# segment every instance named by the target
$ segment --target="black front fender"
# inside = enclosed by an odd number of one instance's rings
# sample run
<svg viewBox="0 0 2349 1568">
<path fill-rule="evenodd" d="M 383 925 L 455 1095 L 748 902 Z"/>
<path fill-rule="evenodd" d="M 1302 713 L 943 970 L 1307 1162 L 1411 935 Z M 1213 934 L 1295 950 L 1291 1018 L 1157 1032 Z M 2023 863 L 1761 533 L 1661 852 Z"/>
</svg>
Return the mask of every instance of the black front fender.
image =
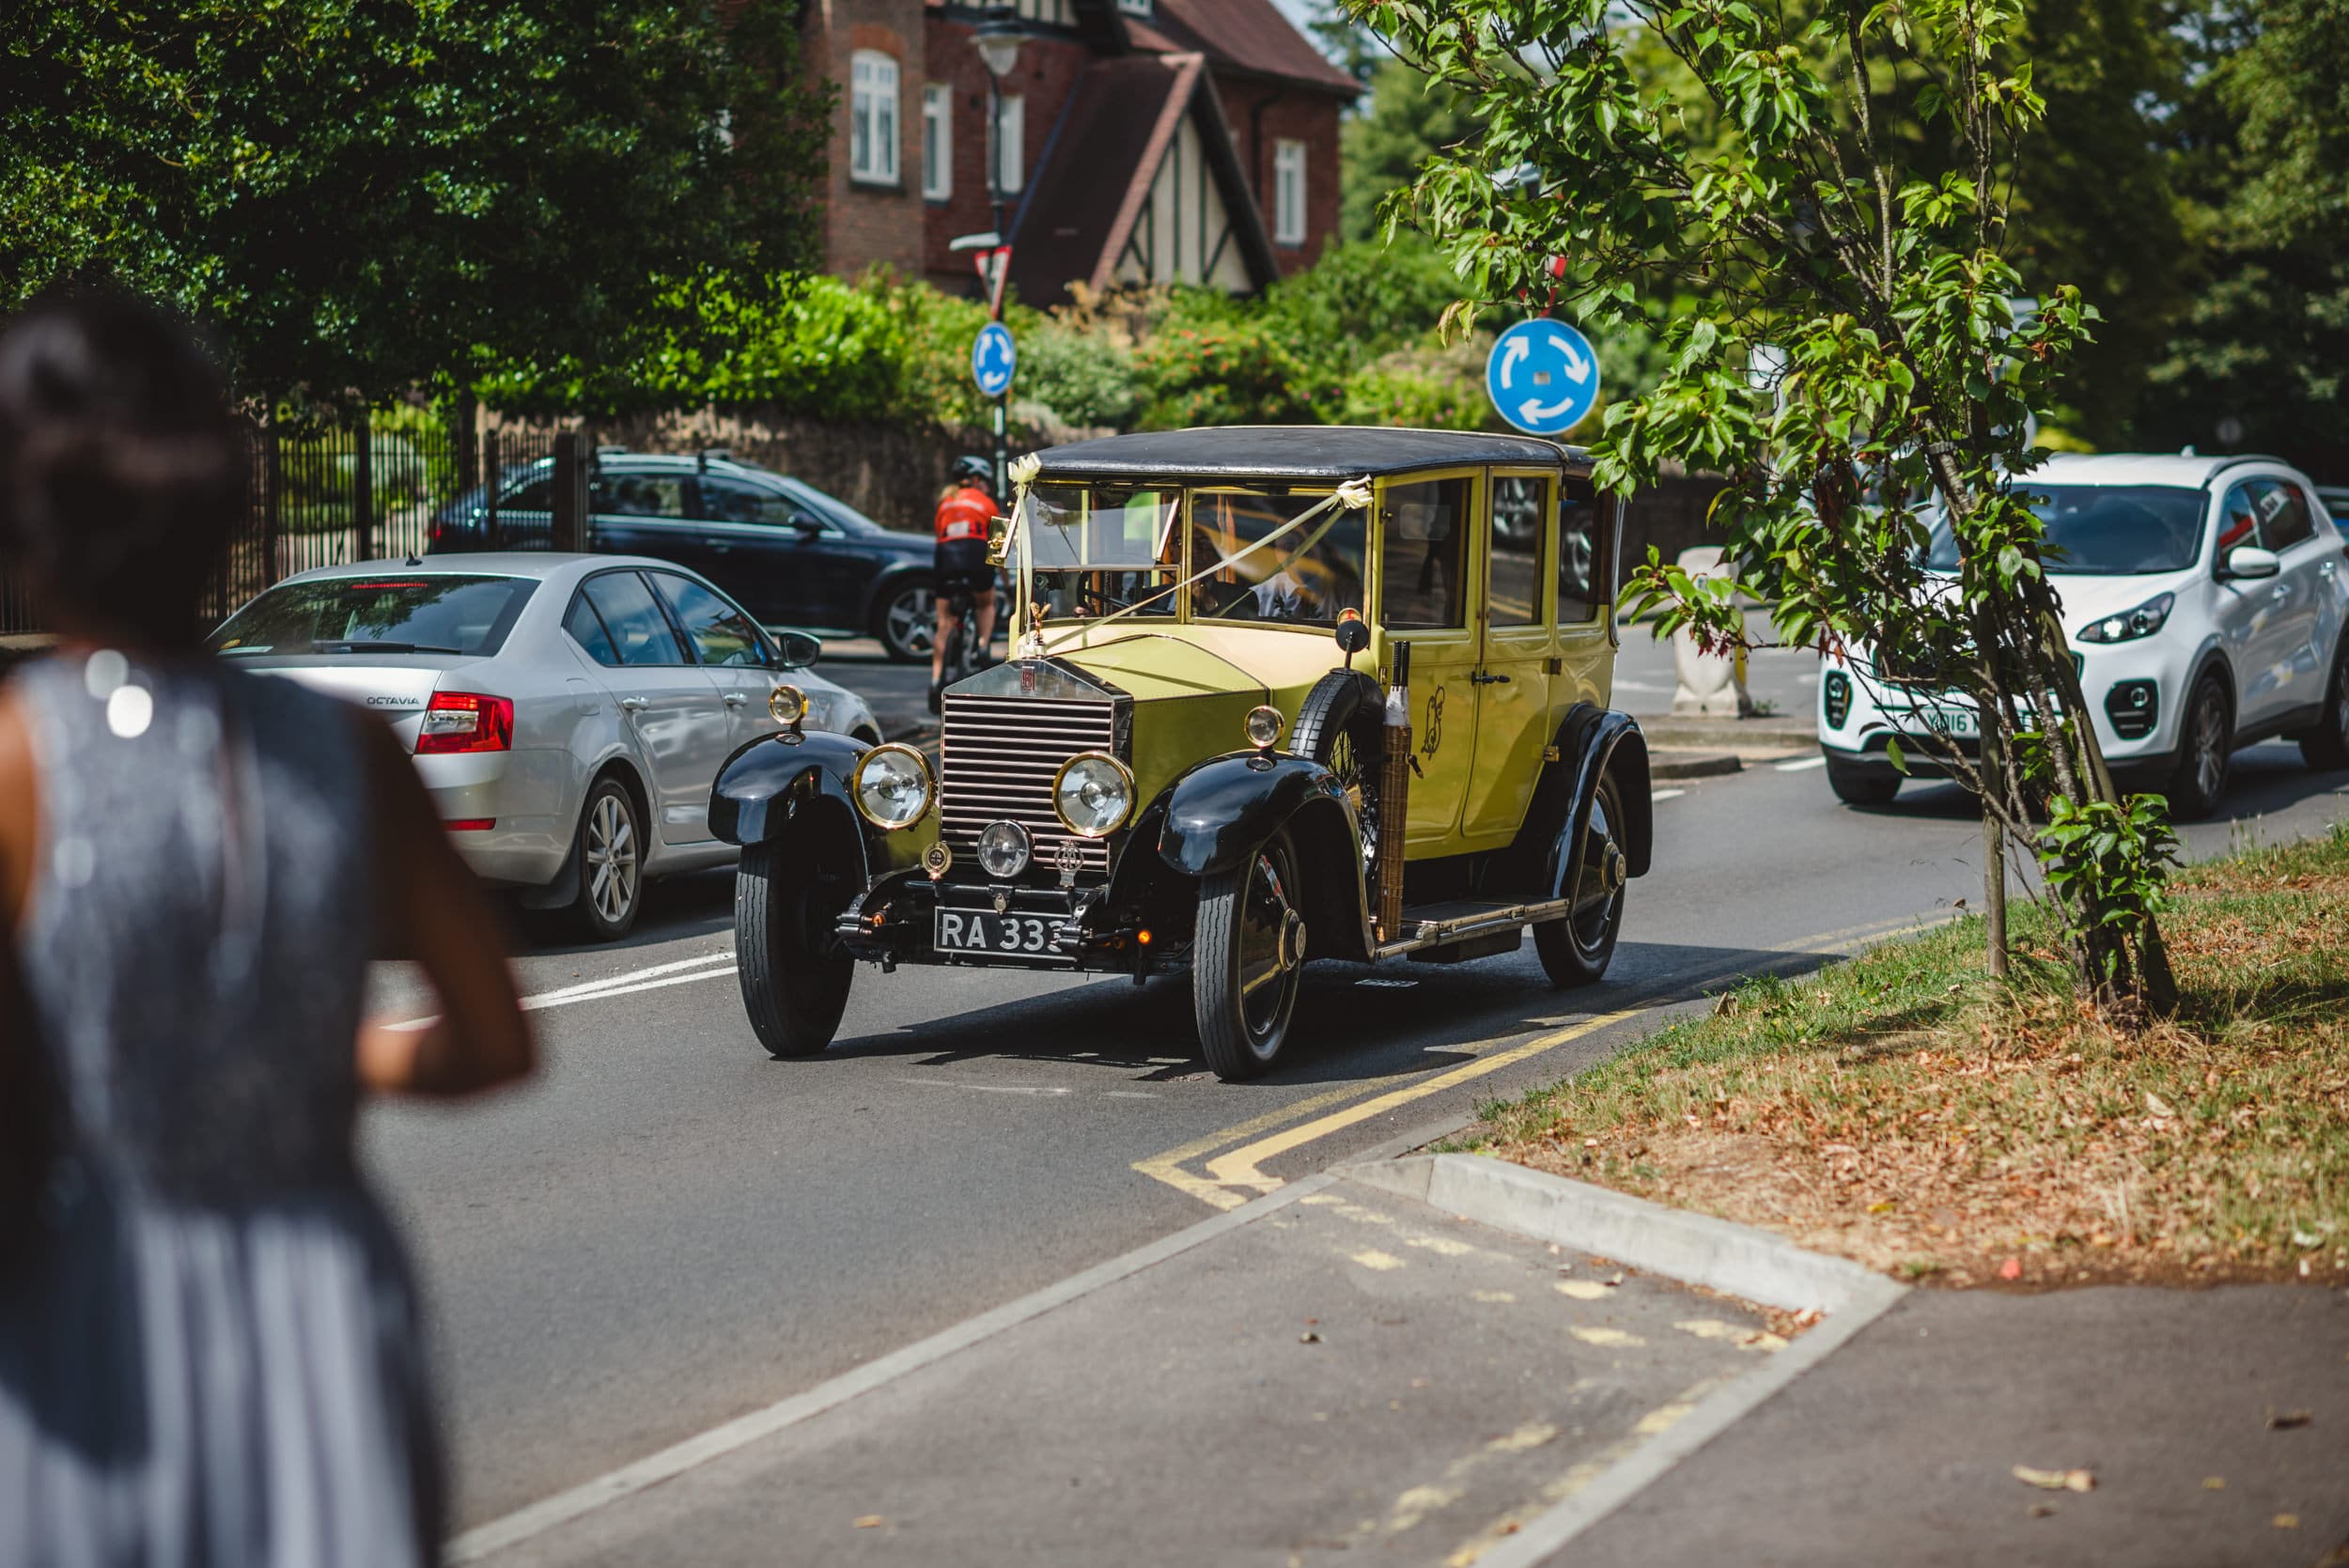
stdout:
<svg viewBox="0 0 2349 1568">
<path fill-rule="evenodd" d="M 1171 786 L 1158 842 L 1159 856 L 1170 867 L 1193 878 L 1231 869 L 1310 801 L 1325 798 L 1343 805 L 1343 792 L 1327 768 L 1302 757 L 1240 752 L 1195 766 Z"/>
<path fill-rule="evenodd" d="M 795 745 L 776 737 L 763 737 L 737 750 L 720 768 L 713 785 L 708 815 L 713 836 L 739 846 L 769 842 L 802 813 L 821 802 L 846 813 L 863 851 L 869 827 L 855 811 L 850 792 L 854 768 L 869 746 L 848 736 L 811 731 Z"/>
</svg>

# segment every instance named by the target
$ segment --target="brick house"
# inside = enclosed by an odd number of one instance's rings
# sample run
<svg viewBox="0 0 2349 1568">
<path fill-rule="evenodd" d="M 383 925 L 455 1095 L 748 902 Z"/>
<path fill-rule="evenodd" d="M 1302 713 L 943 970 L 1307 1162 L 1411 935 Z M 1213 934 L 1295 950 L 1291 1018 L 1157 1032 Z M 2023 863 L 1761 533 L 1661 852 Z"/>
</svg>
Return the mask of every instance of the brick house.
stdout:
<svg viewBox="0 0 2349 1568">
<path fill-rule="evenodd" d="M 949 249 L 952 239 L 991 229 L 989 75 L 972 40 L 979 23 L 1017 15 L 1027 34 L 1002 88 L 1002 170 L 1014 289 L 1029 303 L 1046 307 L 1066 300 L 1067 286 L 1183 281 L 1250 292 L 1312 262 L 1338 227 L 1338 118 L 1360 90 L 1267 0 L 1021 0 L 995 10 L 942 0 L 812 0 L 805 11 L 807 67 L 838 84 L 826 220 L 827 269 L 850 275 L 878 261 L 959 292 L 978 287 L 971 257 Z"/>
</svg>

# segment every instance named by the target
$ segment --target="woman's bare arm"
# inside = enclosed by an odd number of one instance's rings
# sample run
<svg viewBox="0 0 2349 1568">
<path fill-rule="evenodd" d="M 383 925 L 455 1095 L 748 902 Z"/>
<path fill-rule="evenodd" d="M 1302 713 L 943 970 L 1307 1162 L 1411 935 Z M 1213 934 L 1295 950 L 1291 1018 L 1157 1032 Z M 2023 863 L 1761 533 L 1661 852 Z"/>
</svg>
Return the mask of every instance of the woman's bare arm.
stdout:
<svg viewBox="0 0 2349 1568">
<path fill-rule="evenodd" d="M 386 727 L 370 716 L 358 716 L 374 812 L 376 926 L 393 954 L 419 962 L 440 1001 L 441 1017 L 426 1029 L 398 1028 L 372 1019 L 361 1028 L 356 1053 L 362 1083 L 379 1093 L 453 1097 L 522 1079 L 535 1068 L 536 1048 L 506 962 L 505 934 L 490 897 L 452 846 L 408 757 Z"/>
</svg>

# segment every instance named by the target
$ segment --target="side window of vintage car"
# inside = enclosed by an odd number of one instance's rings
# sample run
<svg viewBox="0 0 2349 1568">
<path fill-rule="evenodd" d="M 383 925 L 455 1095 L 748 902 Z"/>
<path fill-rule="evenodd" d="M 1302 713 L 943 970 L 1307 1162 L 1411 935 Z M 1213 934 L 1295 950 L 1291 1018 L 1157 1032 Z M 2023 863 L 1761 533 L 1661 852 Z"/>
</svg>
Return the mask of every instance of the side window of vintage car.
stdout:
<svg viewBox="0 0 2349 1568">
<path fill-rule="evenodd" d="M 1609 532 L 1615 507 L 1610 499 L 1598 497 L 1588 479 L 1574 477 L 1567 479 L 1560 511 L 1556 619 L 1560 625 L 1581 624 L 1592 620 L 1609 595 L 1604 578 L 1612 558 Z"/>
<path fill-rule="evenodd" d="M 1472 481 L 1463 478 L 1392 487 L 1388 493 L 1380 548 L 1380 623 L 1391 629 L 1446 629 L 1465 626 L 1466 518 Z"/>
<path fill-rule="evenodd" d="M 1495 474 L 1491 481 L 1492 505 L 1488 604 L 1490 625 L 1507 627 L 1538 625 L 1542 614 L 1545 537 L 1552 488 L 1551 480 L 1540 476 Z"/>
</svg>

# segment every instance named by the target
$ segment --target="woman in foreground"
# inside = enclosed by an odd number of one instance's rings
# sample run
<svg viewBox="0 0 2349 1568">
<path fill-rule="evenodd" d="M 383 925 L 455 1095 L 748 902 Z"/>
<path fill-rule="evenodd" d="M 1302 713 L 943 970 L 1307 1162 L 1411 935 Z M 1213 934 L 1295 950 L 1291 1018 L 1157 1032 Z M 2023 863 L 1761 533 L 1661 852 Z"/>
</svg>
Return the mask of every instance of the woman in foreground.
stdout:
<svg viewBox="0 0 2349 1568">
<path fill-rule="evenodd" d="M 0 1562 L 24 1564 L 412 1565 L 437 1557 L 442 1483 L 410 1267 L 353 1157 L 354 1118 L 364 1094 L 459 1095 L 521 1078 L 534 1063 L 493 910 L 448 844 L 406 755 L 374 718 L 288 683 L 225 669 L 201 649 L 197 596 L 243 505 L 247 456 L 218 374 L 186 329 L 142 302 L 95 295 L 34 305 L 0 339 L 0 551 L 29 583 L 58 645 L 0 684 Z M 361 1022 L 369 957 L 412 956 L 440 995 L 441 1021 L 419 1031 Z"/>
</svg>

